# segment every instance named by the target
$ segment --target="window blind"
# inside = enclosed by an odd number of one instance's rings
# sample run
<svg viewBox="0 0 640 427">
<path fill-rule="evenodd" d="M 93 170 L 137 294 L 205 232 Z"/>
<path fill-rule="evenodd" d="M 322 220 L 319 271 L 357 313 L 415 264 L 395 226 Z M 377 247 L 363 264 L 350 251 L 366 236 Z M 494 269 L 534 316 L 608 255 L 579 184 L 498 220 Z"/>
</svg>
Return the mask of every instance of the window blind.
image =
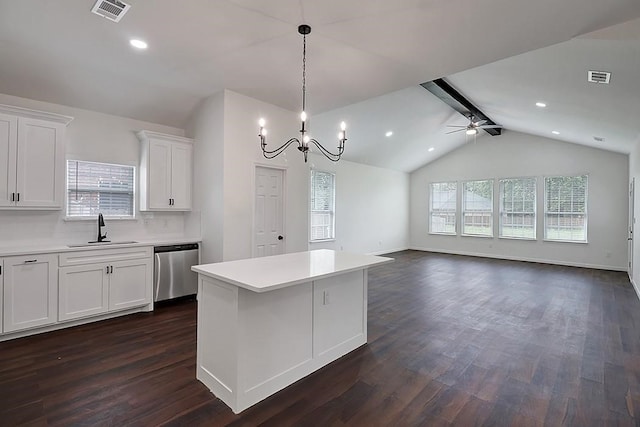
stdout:
<svg viewBox="0 0 640 427">
<path fill-rule="evenodd" d="M 514 179 L 500 179 L 500 216 L 499 237 L 513 238 L 536 239 L 536 178 L 516 178 Z"/>
<path fill-rule="evenodd" d="M 463 227 L 462 234 L 473 235 L 493 236 L 493 180 L 480 180 L 476 181 L 468 181 L 463 183 Z"/>
<path fill-rule="evenodd" d="M 134 218 L 134 184 L 135 168 L 130 166 L 71 160 L 67 160 L 67 217 L 79 218 L 88 217 L 94 217 L 101 213 L 106 217 Z"/>
<path fill-rule="evenodd" d="M 572 176 L 549 177 L 545 178 L 545 239 L 549 240 L 587 242 L 587 209 L 588 175 Z"/>
<path fill-rule="evenodd" d="M 442 182 L 440 183 L 430 183 L 430 190 L 429 232 L 441 234 L 456 234 L 456 228 L 457 192 L 457 182 Z"/>
<path fill-rule="evenodd" d="M 335 175 L 331 173 L 327 172 L 312 170 L 311 175 L 311 195 L 310 218 L 310 241 L 331 239 L 335 238 Z"/>
</svg>

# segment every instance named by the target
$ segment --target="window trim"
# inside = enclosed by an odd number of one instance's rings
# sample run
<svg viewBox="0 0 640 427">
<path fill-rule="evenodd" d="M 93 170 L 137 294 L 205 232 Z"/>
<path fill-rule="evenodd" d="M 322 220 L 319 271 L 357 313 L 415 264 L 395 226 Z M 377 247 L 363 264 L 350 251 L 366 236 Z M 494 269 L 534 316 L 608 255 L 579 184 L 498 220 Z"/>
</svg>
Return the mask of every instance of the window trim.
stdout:
<svg viewBox="0 0 640 427">
<path fill-rule="evenodd" d="M 336 241 L 336 204 L 337 182 L 337 174 L 332 171 L 317 169 L 311 169 L 309 179 L 310 179 L 309 184 L 309 203 L 308 201 L 309 216 L 308 239 L 309 243 L 319 243 Z M 331 225 L 332 236 L 327 238 L 317 239 L 313 239 L 312 226 L 313 228 L 312 221 L 313 210 L 311 209 L 311 205 L 313 198 L 314 173 L 323 173 L 332 175 L 333 179 L 332 204 L 331 217 L 332 224 Z"/>
<path fill-rule="evenodd" d="M 428 234 L 434 235 L 457 236 L 458 230 L 458 196 L 459 188 L 458 181 L 439 181 L 437 182 L 430 182 L 429 185 L 428 212 Z M 444 231 L 440 232 L 432 230 L 433 201 L 433 186 L 437 184 L 455 184 L 455 204 L 453 212 L 454 220 L 454 232 L 448 232 Z"/>
<path fill-rule="evenodd" d="M 69 185 L 68 174 L 69 162 L 78 162 L 100 164 L 124 167 L 128 167 L 133 169 L 133 179 L 132 186 L 133 190 L 132 199 L 132 216 L 103 215 L 105 219 L 120 221 L 138 221 L 137 200 L 138 169 L 136 165 L 131 163 L 112 163 L 89 160 L 74 158 L 67 158 L 65 161 L 65 187 L 64 206 L 65 214 L 62 221 L 69 222 L 95 221 L 98 216 L 68 216 L 68 209 Z"/>
<path fill-rule="evenodd" d="M 474 179 L 470 180 L 462 181 L 461 192 L 461 211 L 460 209 L 461 223 L 460 228 L 461 236 L 468 237 L 495 238 L 495 226 L 494 228 L 495 212 L 494 206 L 495 200 L 495 178 L 486 178 L 484 179 Z M 465 184 L 472 182 L 479 182 L 482 181 L 489 181 L 491 184 L 491 209 L 490 214 L 491 214 L 489 222 L 491 226 L 490 234 L 480 234 L 466 233 L 465 230 Z"/>
<path fill-rule="evenodd" d="M 544 193 L 544 202 L 543 234 L 542 242 L 561 243 L 588 244 L 588 221 L 589 215 L 588 213 L 589 173 L 577 173 L 579 174 L 561 175 L 551 175 L 543 177 Z M 578 177 L 586 177 L 586 183 L 584 195 L 584 215 L 585 219 L 584 226 L 584 230 L 585 240 L 551 239 L 547 237 L 547 198 L 548 194 L 547 183 L 547 179 L 558 178 L 575 178 Z"/>
<path fill-rule="evenodd" d="M 499 205 L 498 232 L 498 239 L 529 241 L 538 241 L 537 235 L 538 229 L 537 225 L 538 217 L 538 205 L 537 207 L 538 199 L 538 176 L 522 176 L 520 177 L 498 178 L 499 199 L 498 201 Z M 533 222 L 533 237 L 526 237 L 504 236 L 502 234 L 502 218 L 503 210 L 502 197 L 503 181 L 512 180 L 526 180 L 533 180 L 534 185 L 533 192 L 534 197 L 533 202 L 533 213 L 534 217 Z"/>
</svg>

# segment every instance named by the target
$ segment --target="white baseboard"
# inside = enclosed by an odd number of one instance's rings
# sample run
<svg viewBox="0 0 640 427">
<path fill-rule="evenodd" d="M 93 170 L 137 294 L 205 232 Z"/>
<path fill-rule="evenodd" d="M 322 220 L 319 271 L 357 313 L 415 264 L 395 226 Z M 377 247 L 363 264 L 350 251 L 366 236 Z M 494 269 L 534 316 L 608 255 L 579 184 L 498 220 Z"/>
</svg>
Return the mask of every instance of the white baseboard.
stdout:
<svg viewBox="0 0 640 427">
<path fill-rule="evenodd" d="M 616 271 L 626 271 L 625 267 L 574 262 L 548 259 L 523 257 L 517 256 L 503 255 L 457 251 L 445 250 L 436 248 L 416 247 L 415 246 L 408 249 L 429 252 L 450 254 L 489 258 L 540 263 L 547 264 L 597 269 Z"/>
<path fill-rule="evenodd" d="M 379 251 L 371 252 L 367 253 L 367 255 L 382 255 L 395 252 L 398 252 L 411 249 L 407 246 L 404 247 L 389 249 Z"/>
</svg>

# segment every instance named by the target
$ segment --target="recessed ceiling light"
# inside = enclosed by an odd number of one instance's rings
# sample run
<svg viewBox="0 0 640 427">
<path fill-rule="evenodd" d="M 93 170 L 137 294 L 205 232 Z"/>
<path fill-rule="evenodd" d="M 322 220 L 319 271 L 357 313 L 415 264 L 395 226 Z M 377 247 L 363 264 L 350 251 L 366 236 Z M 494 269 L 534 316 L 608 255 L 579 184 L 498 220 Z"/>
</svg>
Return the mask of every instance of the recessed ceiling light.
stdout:
<svg viewBox="0 0 640 427">
<path fill-rule="evenodd" d="M 142 40 L 136 39 L 131 39 L 130 41 L 130 45 L 138 49 L 145 49 L 148 47 L 147 43 Z"/>
<path fill-rule="evenodd" d="M 560 133 L 559 131 L 553 130 L 551 133 L 555 135 L 559 135 Z"/>
<path fill-rule="evenodd" d="M 393 132 L 391 131 L 387 131 L 385 134 L 386 137 L 389 137 L 393 135 Z"/>
<path fill-rule="evenodd" d="M 535 106 L 536 105 L 538 107 L 543 108 L 547 106 L 547 104 L 543 102 L 536 102 Z"/>
<path fill-rule="evenodd" d="M 428 152 L 433 152 L 434 151 L 434 147 L 430 147 L 428 150 Z"/>
</svg>

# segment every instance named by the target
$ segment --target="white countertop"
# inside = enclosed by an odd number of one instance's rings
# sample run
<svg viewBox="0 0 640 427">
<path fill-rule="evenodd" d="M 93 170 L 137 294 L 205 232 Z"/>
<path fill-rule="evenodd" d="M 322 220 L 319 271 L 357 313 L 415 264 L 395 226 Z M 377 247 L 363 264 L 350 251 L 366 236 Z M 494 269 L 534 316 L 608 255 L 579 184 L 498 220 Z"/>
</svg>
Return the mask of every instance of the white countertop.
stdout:
<svg viewBox="0 0 640 427">
<path fill-rule="evenodd" d="M 273 256 L 193 266 L 192 270 L 203 275 L 221 280 L 255 292 L 264 292 L 307 282 L 313 280 L 358 270 L 394 261 L 394 259 L 385 257 L 350 253 L 325 249 L 287 254 Z"/>
<path fill-rule="evenodd" d="M 13 244 L 4 244 L 0 245 L 0 257 L 7 256 L 53 253 L 70 252 L 116 248 L 148 246 L 156 246 L 191 243 L 197 243 L 201 242 L 201 238 L 171 237 L 173 238 L 151 239 L 114 239 L 114 242 L 128 240 L 132 240 L 136 243 L 110 244 L 106 245 L 102 244 L 94 244 L 90 245 L 76 246 L 71 243 L 67 244 L 59 243 L 36 243 L 29 245 L 23 243 Z M 69 244 L 73 245 L 70 248 Z"/>
</svg>

